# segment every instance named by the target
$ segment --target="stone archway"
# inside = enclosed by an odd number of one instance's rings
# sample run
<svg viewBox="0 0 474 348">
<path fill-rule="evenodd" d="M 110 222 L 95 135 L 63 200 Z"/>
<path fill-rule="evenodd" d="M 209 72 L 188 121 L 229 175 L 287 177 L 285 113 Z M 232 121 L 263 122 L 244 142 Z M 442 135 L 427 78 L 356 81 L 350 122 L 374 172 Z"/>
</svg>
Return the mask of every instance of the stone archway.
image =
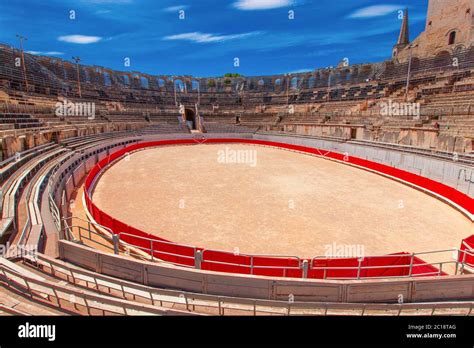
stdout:
<svg viewBox="0 0 474 348">
<path fill-rule="evenodd" d="M 444 50 L 442 51 L 437 53 L 435 59 L 434 58 L 434 63 L 435 67 L 446 67 L 450 65 L 451 61 L 451 55 L 449 51 Z"/>
<path fill-rule="evenodd" d="M 184 114 L 185 121 L 190 130 L 196 130 L 197 128 L 196 117 L 195 112 L 191 109 L 186 108 Z"/>
</svg>

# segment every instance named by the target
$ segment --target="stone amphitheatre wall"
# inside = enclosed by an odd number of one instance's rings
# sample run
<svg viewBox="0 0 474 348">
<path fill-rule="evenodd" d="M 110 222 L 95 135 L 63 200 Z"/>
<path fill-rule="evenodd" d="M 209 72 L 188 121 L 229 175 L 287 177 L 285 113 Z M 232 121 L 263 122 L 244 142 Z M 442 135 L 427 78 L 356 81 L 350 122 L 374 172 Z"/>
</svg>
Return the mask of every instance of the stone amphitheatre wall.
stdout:
<svg viewBox="0 0 474 348">
<path fill-rule="evenodd" d="M 110 123 L 108 124 L 97 124 L 85 125 L 78 127 L 74 127 L 54 129 L 46 129 L 38 131 L 30 132 L 20 135 L 13 134 L 2 136 L 1 141 L 2 156 L 4 159 L 12 157 L 16 154 L 53 141 L 60 141 L 75 137 L 79 137 L 104 133 L 108 132 L 131 131 L 142 128 L 147 124 L 135 123 L 128 124 L 124 123 Z"/>
<path fill-rule="evenodd" d="M 426 149 L 433 149 L 450 152 L 467 153 L 474 151 L 473 140 L 468 138 L 441 134 L 435 129 L 408 128 L 395 129 L 381 129 L 378 127 L 368 127 L 350 124 L 346 125 L 319 125 L 297 124 L 295 125 L 286 125 L 280 130 L 298 135 L 336 137 L 344 139 L 362 140 L 413 146 Z M 268 130 L 272 130 L 272 127 L 267 127 Z"/>
</svg>

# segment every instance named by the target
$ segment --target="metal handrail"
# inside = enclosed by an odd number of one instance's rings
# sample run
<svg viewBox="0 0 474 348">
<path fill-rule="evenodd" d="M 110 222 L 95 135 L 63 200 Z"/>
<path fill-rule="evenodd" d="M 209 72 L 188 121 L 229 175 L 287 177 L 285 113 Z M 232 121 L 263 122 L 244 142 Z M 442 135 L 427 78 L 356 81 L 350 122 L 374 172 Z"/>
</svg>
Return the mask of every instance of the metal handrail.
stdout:
<svg viewBox="0 0 474 348">
<path fill-rule="evenodd" d="M 415 267 L 419 267 L 436 265 L 447 264 L 457 264 L 457 261 L 446 261 L 442 262 L 438 262 L 414 264 L 404 265 L 398 265 L 376 266 L 360 266 L 360 262 L 358 267 L 351 266 L 335 267 L 322 266 L 324 267 L 313 267 L 312 270 L 356 270 L 360 272 L 362 270 L 378 269 L 405 268 L 410 268 L 410 270 Z M 405 277 L 418 276 L 424 274 L 432 274 L 432 273 L 440 275 L 442 271 L 439 269 L 436 271 L 418 274 L 410 274 Z M 358 280 L 361 277 L 357 277 Z M 375 276 L 370 278 L 376 278 Z M 399 275 L 395 277 L 400 277 Z M 385 276 L 381 278 L 386 278 Z M 353 279 L 353 277 L 350 278 Z"/>
<path fill-rule="evenodd" d="M 202 249 L 202 261 L 208 263 L 239 266 L 241 267 L 250 268 L 250 274 L 254 274 L 254 269 L 273 269 L 277 268 L 283 270 L 285 277 L 287 270 L 301 270 L 302 262 L 301 258 L 294 256 L 280 255 L 258 254 L 243 254 L 239 253 L 237 254 L 229 252 L 222 251 L 209 249 Z M 217 252 L 236 256 L 240 256 L 250 258 L 250 264 L 238 263 L 232 263 L 223 261 L 209 260 L 205 259 L 205 252 Z M 253 259 L 257 257 L 265 257 L 277 259 L 289 259 L 298 261 L 298 266 L 266 266 L 260 265 L 256 266 Z"/>
<path fill-rule="evenodd" d="M 172 242 L 154 239 L 121 232 L 116 235 L 119 241 L 125 244 L 127 244 L 145 251 L 149 251 L 153 261 L 155 252 L 167 255 L 190 259 L 195 259 L 197 250 L 202 252 L 202 260 L 203 262 L 220 264 L 235 265 L 251 268 L 251 274 L 253 274 L 253 269 L 271 269 L 277 267 L 283 269 L 301 269 L 301 260 L 298 256 L 275 255 L 257 254 L 251 255 L 238 253 L 238 256 L 249 257 L 250 259 L 250 265 L 238 263 L 228 263 L 220 261 L 210 260 L 205 260 L 205 252 L 215 252 L 231 254 L 232 253 L 209 249 L 201 249 L 194 246 Z M 297 260 L 298 262 L 298 266 L 254 266 L 254 260 L 257 257 L 282 258 Z M 188 247 L 194 251 L 194 256 L 184 255 L 160 250 L 154 247 L 155 243 L 165 244 L 167 245 L 183 247 Z M 143 247 L 124 242 L 120 240 L 120 236 L 128 236 L 134 238 L 136 238 L 150 242 L 150 248 Z"/>
<path fill-rule="evenodd" d="M 0 264 L 0 282 L 5 282 L 24 289 L 31 297 L 39 297 L 40 302 L 46 303 L 50 303 L 59 308 L 62 301 L 66 301 L 74 305 L 75 311 L 80 312 L 77 306 L 81 301 L 87 312 L 87 314 L 91 315 L 91 309 L 96 309 L 105 313 L 105 309 L 100 305 L 103 304 L 107 305 L 107 311 L 124 315 L 128 315 L 128 311 L 138 311 L 149 314 L 164 314 L 168 313 L 181 314 L 185 314 L 186 312 L 177 310 L 161 308 L 159 307 L 140 304 L 123 299 L 118 299 L 88 292 L 76 289 L 71 289 L 67 287 L 42 280 L 35 279 L 12 270 Z M 52 301 L 51 298 L 55 298 L 56 302 Z"/>
<path fill-rule="evenodd" d="M 175 265 L 181 267 L 194 268 L 194 266 L 187 265 L 170 261 L 163 260 L 154 256 L 151 252 L 150 254 L 150 258 L 152 262 L 163 262 L 168 264 Z M 124 247 L 133 248 L 139 249 L 143 251 L 148 251 L 151 250 L 145 247 L 138 246 L 121 241 L 120 240 L 120 244 Z M 159 251 L 158 250 L 159 253 L 168 255 L 173 256 L 177 256 L 181 258 L 185 258 L 195 260 L 194 256 L 188 256 L 177 254 L 167 252 Z M 114 252 L 118 255 L 118 252 L 115 252 L 116 248 L 114 246 Z"/>
<path fill-rule="evenodd" d="M 323 259 L 327 260 L 328 256 L 321 256 L 313 257 L 309 266 L 311 270 L 323 270 L 324 272 L 323 279 L 327 279 L 327 270 L 357 270 L 357 279 L 360 279 L 360 274 L 362 270 L 371 269 L 410 268 L 408 275 L 399 277 L 404 277 L 421 276 L 425 274 L 437 273 L 439 277 L 442 272 L 443 265 L 455 264 L 455 275 L 459 274 L 458 273 L 459 264 L 462 264 L 461 273 L 465 265 L 471 266 L 471 264 L 466 262 L 466 255 L 474 256 L 474 252 L 463 250 L 452 248 L 454 249 L 447 249 L 435 251 L 421 252 L 409 254 L 387 255 L 370 256 L 371 259 L 376 258 L 391 258 L 410 257 L 410 265 L 398 265 L 376 266 L 362 266 L 362 261 L 364 257 L 359 258 L 359 263 L 357 267 L 351 266 L 334 267 L 324 266 L 314 266 L 314 261 L 319 259 L 323 260 Z M 446 252 L 457 253 L 456 261 L 425 262 L 418 264 L 414 264 L 414 258 L 418 255 L 422 255 L 446 253 Z M 422 273 L 414 275 L 412 272 L 414 267 L 434 266 L 438 265 L 439 269 L 437 272 Z M 354 259 L 354 257 L 336 257 L 331 260 L 350 259 Z M 463 261 L 459 262 L 459 256 L 461 252 L 463 255 Z M 345 279 L 343 278 L 338 278 L 334 277 L 330 279 Z M 370 277 L 375 278 L 379 277 Z"/>
<path fill-rule="evenodd" d="M 182 244 L 161 240 L 157 240 L 150 238 L 135 235 L 123 232 L 114 235 L 118 237 L 118 243 L 122 242 L 122 243 L 150 252 L 151 258 L 153 262 L 154 258 L 154 253 L 158 252 L 164 254 L 172 256 L 176 256 L 184 258 L 195 259 L 195 255 L 198 248 L 193 246 Z M 194 256 L 190 256 L 179 254 L 163 251 L 154 248 L 154 243 L 158 243 L 170 245 L 183 247 L 187 247 L 192 249 L 194 253 Z M 140 247 L 120 240 L 120 236 L 130 236 L 128 237 L 136 238 L 150 242 L 150 248 Z M 115 239 L 114 242 L 115 244 Z"/>
<path fill-rule="evenodd" d="M 372 266 L 362 266 L 361 262 L 356 266 L 331 267 L 323 266 L 314 266 L 314 261 L 318 259 L 329 258 L 325 256 L 312 257 L 308 266 L 310 270 L 323 270 L 325 273 L 323 279 L 360 279 L 361 270 L 388 269 L 409 268 L 409 274 L 404 276 L 370 277 L 372 279 L 416 277 L 431 275 L 441 276 L 443 272 L 443 266 L 448 265 L 455 265 L 455 275 L 462 272 L 465 266 L 474 267 L 471 263 L 466 262 L 466 256 L 474 256 L 474 251 L 462 250 L 453 248 L 444 250 L 394 255 L 384 255 L 370 256 L 370 258 L 391 258 L 410 257 L 410 264 L 402 265 Z M 286 276 L 286 270 L 301 270 L 303 262 L 300 258 L 293 256 L 271 255 L 254 255 L 240 254 L 237 256 L 251 257 L 264 257 L 291 258 L 298 261 L 299 266 L 255 266 L 252 261 L 248 264 L 227 262 L 223 261 L 207 260 L 203 257 L 202 261 L 207 263 L 238 266 L 246 268 L 250 268 L 250 274 L 254 274 L 253 269 L 281 269 Z M 127 243 L 120 239 L 109 238 L 91 230 L 89 230 L 89 236 L 93 234 L 103 238 L 112 243 L 118 243 L 119 246 L 136 248 L 150 253 L 150 257 L 152 261 L 158 260 L 162 262 L 187 267 L 191 266 L 164 260 L 156 257 L 151 253 L 160 253 L 165 255 L 174 256 L 191 260 L 196 258 L 196 254 L 193 256 L 179 254 L 161 250 L 152 246 L 148 248 Z M 424 262 L 419 264 L 413 264 L 414 257 L 418 255 L 434 254 L 447 253 L 445 252 L 457 253 L 458 257 L 455 261 Z M 152 244 L 157 243 L 178 246 L 183 246 L 192 248 L 195 252 L 199 251 L 204 255 L 206 251 L 222 252 L 210 249 L 201 249 L 186 245 L 165 241 L 161 241 L 121 232 L 115 236 L 125 235 L 148 241 Z M 333 277 L 327 278 L 327 271 L 332 270 L 352 270 L 357 271 L 357 277 Z M 424 266 L 438 266 L 437 271 L 414 274 L 412 272 L 413 268 Z M 67 228 L 78 228 L 84 230 L 88 230 L 81 226 L 71 226 Z M 334 257 L 333 259 L 354 259 L 351 257 Z M 458 260 L 461 253 L 463 256 L 463 261 Z M 80 218 L 76 218 L 83 221 L 88 221 Z M 223 253 L 232 254 L 229 252 L 223 252 Z M 462 265 L 461 269 L 458 268 Z"/>
<path fill-rule="evenodd" d="M 239 309 L 257 315 L 257 313 L 281 313 L 281 310 L 285 310 L 285 314 L 290 314 L 290 309 L 324 310 L 325 315 L 329 309 L 345 309 L 349 310 L 356 309 L 362 310 L 362 316 L 370 309 L 377 309 L 396 310 L 398 316 L 403 309 L 431 309 L 433 315 L 435 307 L 444 306 L 448 308 L 460 306 L 469 310 L 467 316 L 472 312 L 473 302 L 413 303 L 386 303 L 376 304 L 325 302 L 294 302 L 274 300 L 252 299 L 187 292 L 168 289 L 154 288 L 125 281 L 117 280 L 88 270 L 71 268 L 57 261 L 40 254 L 37 259 L 24 258 L 25 261 L 56 277 L 58 273 L 64 275 L 64 279 L 69 283 L 108 295 L 111 293 L 110 289 L 119 289 L 119 293 L 115 296 L 122 298 L 138 297 L 150 301 L 152 305 L 167 303 L 174 304 L 187 304 L 186 309 L 195 311 L 195 307 L 212 308 L 219 311 L 219 315 L 226 315 L 223 304 L 239 305 Z M 95 288 L 99 280 L 105 287 Z M 92 278 L 92 281 L 85 281 L 85 286 L 83 279 Z M 50 267 L 48 271 L 44 266 Z"/>
<path fill-rule="evenodd" d="M 78 243 L 82 243 L 82 240 L 85 239 L 102 246 L 113 249 L 115 254 L 119 254 L 120 247 L 129 251 L 130 251 L 130 255 L 135 255 L 143 257 L 145 255 L 140 255 L 133 251 L 133 249 L 142 249 L 142 247 L 136 246 L 114 238 L 113 232 L 109 231 L 111 236 L 104 235 L 93 230 L 80 225 L 67 225 L 67 222 L 63 228 L 65 239 L 72 242 Z M 92 235 L 104 239 L 109 245 L 100 242 L 100 241 L 92 239 Z M 76 239 L 73 232 L 76 228 L 78 231 L 78 239 Z M 79 220 L 87 222 L 88 221 L 78 217 L 70 217 Z M 106 227 L 98 224 L 91 223 L 92 225 L 99 226 L 102 228 L 108 229 Z M 83 234 L 82 231 L 86 231 L 88 237 Z M 145 248 L 144 251 L 149 250 Z M 115 244 L 117 240 L 119 242 Z M 66 220 L 68 218 L 63 218 Z"/>
<path fill-rule="evenodd" d="M 64 222 L 67 224 L 67 220 L 78 220 L 84 222 L 88 223 L 88 227 L 89 231 L 90 229 L 91 224 L 92 226 L 100 228 L 105 230 L 109 232 L 113 235 L 114 234 L 112 230 L 111 229 L 107 227 L 94 222 L 89 221 L 91 220 L 84 219 L 76 216 L 73 216 L 69 217 L 65 217 L 60 220 Z"/>
</svg>

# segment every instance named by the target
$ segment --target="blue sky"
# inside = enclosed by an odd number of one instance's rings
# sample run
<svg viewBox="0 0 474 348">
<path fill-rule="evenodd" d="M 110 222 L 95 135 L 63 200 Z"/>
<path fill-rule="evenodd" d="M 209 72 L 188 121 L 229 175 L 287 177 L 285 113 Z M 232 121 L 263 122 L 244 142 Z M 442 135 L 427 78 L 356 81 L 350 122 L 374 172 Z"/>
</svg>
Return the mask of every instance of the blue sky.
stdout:
<svg viewBox="0 0 474 348">
<path fill-rule="evenodd" d="M 70 60 L 72 56 L 80 56 L 83 64 L 104 66 L 123 71 L 139 71 L 151 74 L 209 76 L 220 76 L 225 73 L 239 73 L 245 75 L 265 75 L 296 72 L 334 65 L 344 58 L 348 58 L 351 64 L 382 61 L 390 58 L 391 50 L 397 39 L 401 22 L 398 15 L 400 9 L 409 8 L 411 40 L 424 29 L 428 0 L 187 0 L 20 0 L 10 1 L 2 0 L 0 4 L 0 42 L 18 47 L 17 33 L 26 36 L 25 50 Z M 130 58 L 130 68 L 124 65 L 124 58 Z M 240 66 L 234 67 L 234 58 L 239 58 Z M 289 11 L 294 11 L 294 19 L 289 19 Z M 180 19 L 180 11 L 184 11 L 184 19 Z M 74 11 L 75 18 L 71 19 L 70 11 Z"/>
</svg>

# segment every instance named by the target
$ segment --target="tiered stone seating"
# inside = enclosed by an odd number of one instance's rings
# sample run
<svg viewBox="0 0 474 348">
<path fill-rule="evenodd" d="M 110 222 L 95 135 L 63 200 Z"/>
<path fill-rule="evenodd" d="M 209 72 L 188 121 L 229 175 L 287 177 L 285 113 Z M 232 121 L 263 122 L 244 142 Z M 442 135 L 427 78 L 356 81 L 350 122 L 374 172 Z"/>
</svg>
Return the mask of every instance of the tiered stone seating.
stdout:
<svg viewBox="0 0 474 348">
<path fill-rule="evenodd" d="M 145 134 L 149 133 L 154 134 L 167 134 L 186 133 L 190 133 L 189 129 L 186 125 L 177 123 L 178 124 L 163 123 L 159 122 L 161 123 L 154 123 L 147 127 L 141 130 L 140 132 Z"/>
<path fill-rule="evenodd" d="M 257 114 L 253 115 L 243 115 L 239 117 L 240 123 L 241 125 L 252 126 L 260 126 L 268 124 L 269 125 L 274 124 L 279 121 L 279 119 L 276 115 L 268 114 Z"/>
<path fill-rule="evenodd" d="M 43 126 L 38 119 L 32 118 L 31 115 L 27 114 L 5 113 L 0 113 L 0 124 L 6 124 L 13 125 L 14 130 L 15 129 L 34 128 Z"/>
<path fill-rule="evenodd" d="M 464 137 L 470 137 L 470 102 L 460 95 L 473 90 L 474 50 L 468 50 L 457 54 L 460 63 L 458 67 L 440 65 L 440 61 L 435 58 L 412 61 L 408 97 L 408 102 L 418 102 L 422 105 L 420 118 L 381 115 L 380 103 L 391 101 L 405 102 L 408 65 L 388 62 L 330 69 L 319 69 L 310 73 L 284 76 L 243 77 L 233 79 L 216 78 L 211 85 L 208 79 L 199 79 L 200 93 L 190 85 L 190 77 L 179 77 L 187 86 L 182 90 L 176 90 L 170 77 L 156 77 L 144 74 L 117 72 L 106 68 L 80 65 L 79 70 L 82 87 L 82 97 L 78 99 L 76 64 L 59 59 L 26 54 L 28 77 L 31 85 L 27 93 L 23 87 L 22 71 L 12 66 L 12 61 L 20 52 L 6 46 L 1 46 L 0 60 L 5 62 L 0 73 L 0 86 L 3 90 L 0 96 L 0 112 L 28 115 L 44 127 L 77 127 L 105 123 L 119 125 L 150 123 L 168 124 L 178 130 L 182 127 L 178 118 L 180 105 L 192 109 L 199 101 L 199 113 L 205 125 L 212 124 L 209 128 L 218 128 L 217 124 L 253 126 L 268 130 L 281 130 L 286 125 L 313 125 L 319 127 L 327 127 L 330 135 L 336 125 L 352 125 L 365 127 L 364 136 L 381 138 L 373 129 L 395 131 L 409 128 L 422 130 L 432 129 L 438 121 L 441 134 L 449 129 L 449 134 L 460 134 Z M 93 120 L 86 117 L 57 117 L 54 113 L 54 104 L 65 99 L 80 102 L 93 102 L 96 107 L 96 116 Z M 20 116 L 17 128 L 37 127 L 36 122 L 27 122 L 25 116 Z M 6 132 L 13 127 L 8 120 L 1 127 Z M 289 106 L 296 107 L 296 114 L 291 113 Z M 142 84 L 141 78 L 147 79 L 147 84 Z"/>
<path fill-rule="evenodd" d="M 260 128 L 255 126 L 253 126 L 255 127 L 239 125 L 226 124 L 218 123 L 208 122 L 204 124 L 205 132 L 210 133 L 255 133 Z"/>
<path fill-rule="evenodd" d="M 205 113 L 204 115 L 203 113 L 203 117 L 205 124 L 210 123 L 231 124 L 236 124 L 236 115 L 234 114 L 220 114 L 222 113 L 216 114 L 209 114 Z"/>
</svg>

